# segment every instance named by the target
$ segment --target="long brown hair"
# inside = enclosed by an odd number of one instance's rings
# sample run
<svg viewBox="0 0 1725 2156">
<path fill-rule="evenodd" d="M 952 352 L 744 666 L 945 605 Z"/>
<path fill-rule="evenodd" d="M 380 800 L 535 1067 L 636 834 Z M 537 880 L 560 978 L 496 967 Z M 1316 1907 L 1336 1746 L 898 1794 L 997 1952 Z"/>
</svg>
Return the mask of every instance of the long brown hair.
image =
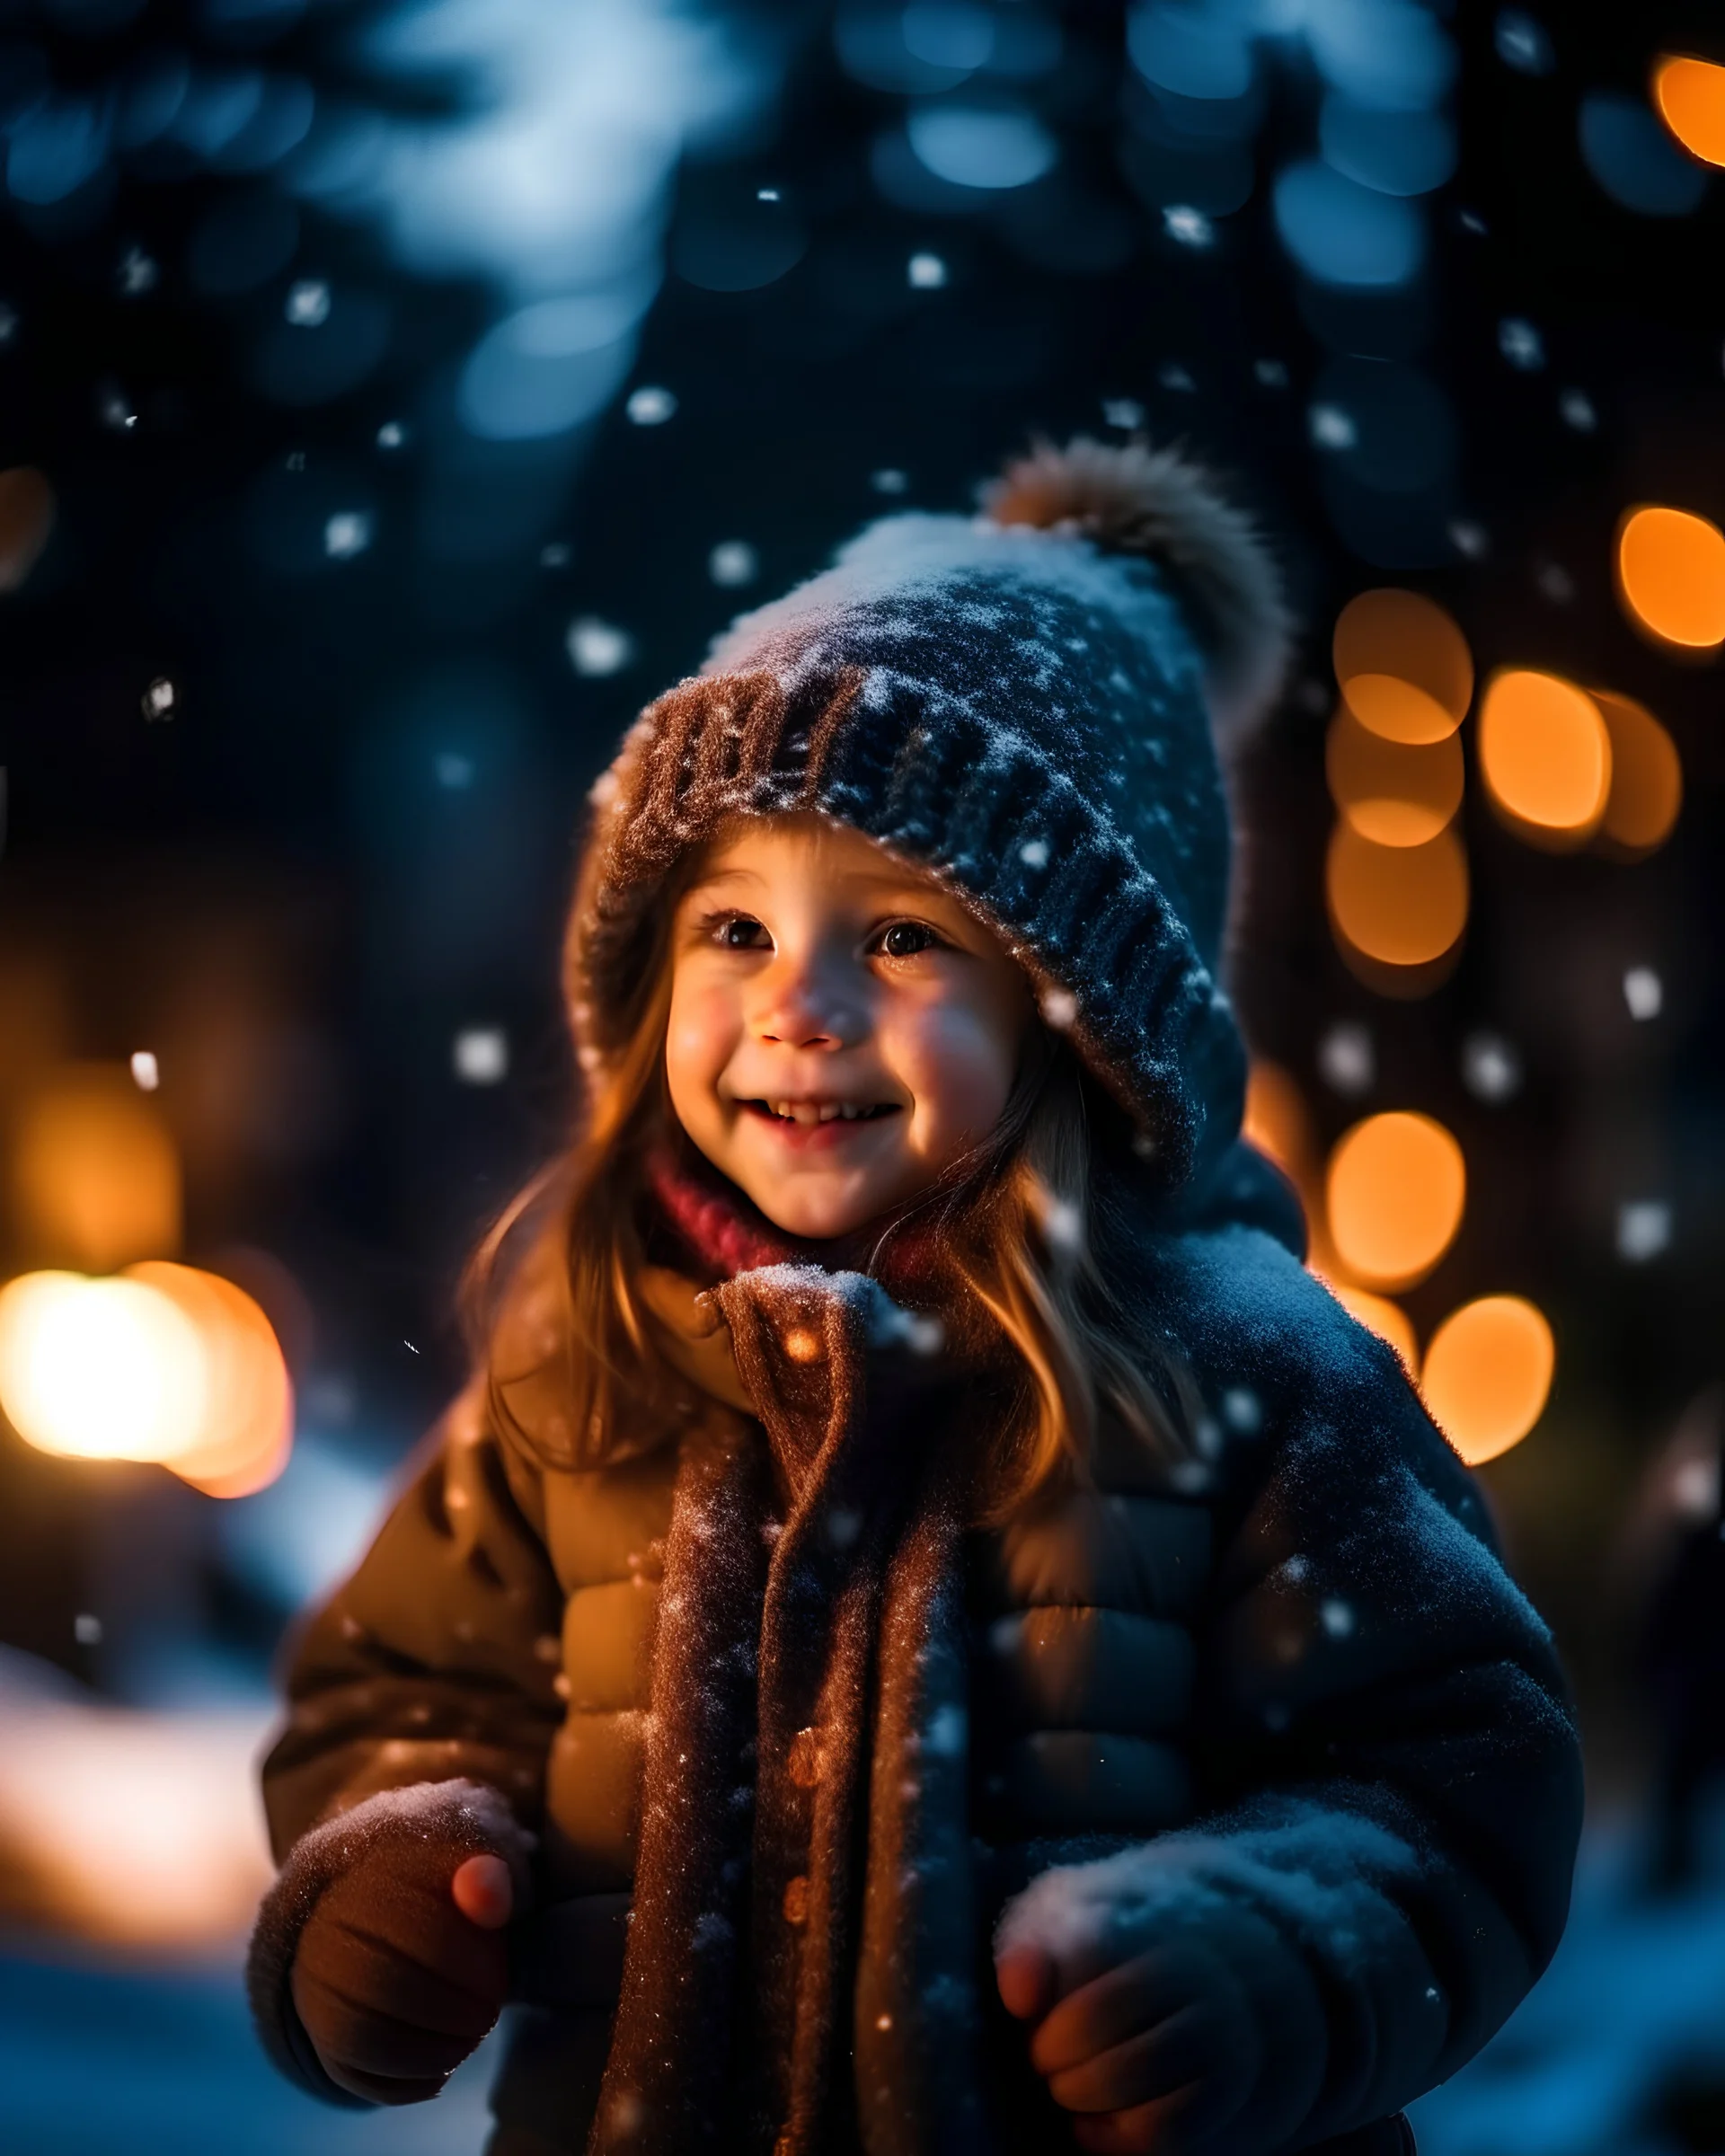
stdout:
<svg viewBox="0 0 1725 2156">
<path fill-rule="evenodd" d="M 1119 1144 L 1109 1140 L 1114 1111 L 1061 1037 L 1040 1030 L 996 1129 L 882 1233 L 870 1268 L 916 1223 L 937 1230 L 943 1284 L 1005 1342 L 1014 1365 L 1009 1408 L 984 1471 L 977 1517 L 995 1524 L 1091 1474 L 1104 1417 L 1170 1467 L 1190 1458 L 1188 1386 L 1114 1297 L 1094 1250 Z M 664 1055 L 670 997 L 669 932 L 676 891 L 664 901 L 653 962 L 642 967 L 622 1051 L 590 1071 L 573 1143 L 518 1193 L 475 1247 L 462 1280 L 461 1312 L 496 1430 L 544 1468 L 586 1471 L 631 1455 L 676 1427 L 669 1401 L 678 1386 L 661 1322 L 639 1291 L 644 1255 L 637 1214 L 648 1153 L 671 1126 Z M 528 1399 L 554 1406 L 529 1416 L 519 1411 L 523 1387 Z"/>
</svg>

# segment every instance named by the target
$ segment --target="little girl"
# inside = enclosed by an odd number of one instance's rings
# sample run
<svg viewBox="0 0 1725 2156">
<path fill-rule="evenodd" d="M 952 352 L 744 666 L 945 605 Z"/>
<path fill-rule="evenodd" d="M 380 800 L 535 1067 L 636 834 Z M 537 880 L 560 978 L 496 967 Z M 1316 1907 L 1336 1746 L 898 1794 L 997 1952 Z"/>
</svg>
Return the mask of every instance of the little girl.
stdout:
<svg viewBox="0 0 1725 2156">
<path fill-rule="evenodd" d="M 1275 696 L 1287 637 L 1274 573 L 1245 523 L 1174 456 L 1079 441 L 1011 468 L 980 518 L 900 515 L 865 531 L 829 571 L 737 624 L 703 671 L 649 708 L 601 780 L 567 944 L 567 1000 L 587 1097 L 572 1146 L 501 1222 L 474 1264 L 475 1368 L 364 1561 L 303 1632 L 264 1788 L 281 1875 L 261 1915 L 250 1979 L 263 2039 L 285 2069 L 336 2103 L 429 2098 L 513 2000 L 491 2156 L 855 2156 L 1407 2150 L 1399 2107 L 1456 2070 L 1501 2023 L 1550 1957 L 1563 1923 L 1580 1806 L 1577 1744 L 1547 1632 L 1499 1565 L 1482 1503 L 1387 1350 L 1301 1268 L 1301 1224 L 1285 1185 L 1239 1139 L 1243 1053 L 1217 968 L 1227 907 L 1230 839 L 1214 733 L 1238 734 Z"/>
</svg>

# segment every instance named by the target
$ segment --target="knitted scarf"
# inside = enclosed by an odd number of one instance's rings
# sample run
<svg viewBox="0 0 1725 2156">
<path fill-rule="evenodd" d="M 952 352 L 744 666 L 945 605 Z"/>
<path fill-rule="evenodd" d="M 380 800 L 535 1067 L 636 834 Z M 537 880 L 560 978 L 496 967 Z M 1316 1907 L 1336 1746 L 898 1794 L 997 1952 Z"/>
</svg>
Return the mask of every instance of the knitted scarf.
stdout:
<svg viewBox="0 0 1725 2156">
<path fill-rule="evenodd" d="M 656 1634 L 636 1880 L 618 2013 L 588 2156 L 745 2151 L 809 2156 L 859 2147 L 874 2156 L 978 2156 L 990 2146 L 977 2067 L 976 1923 L 968 1818 L 968 1682 L 961 1557 L 964 1401 L 978 1391 L 927 1350 L 929 1334 L 870 1277 L 785 1260 L 786 1245 L 711 1185 L 662 1164 L 652 1180 L 659 1221 L 721 1279 L 711 1292 L 768 1444 L 747 1426 L 688 1443 L 676 1484 Z"/>
</svg>

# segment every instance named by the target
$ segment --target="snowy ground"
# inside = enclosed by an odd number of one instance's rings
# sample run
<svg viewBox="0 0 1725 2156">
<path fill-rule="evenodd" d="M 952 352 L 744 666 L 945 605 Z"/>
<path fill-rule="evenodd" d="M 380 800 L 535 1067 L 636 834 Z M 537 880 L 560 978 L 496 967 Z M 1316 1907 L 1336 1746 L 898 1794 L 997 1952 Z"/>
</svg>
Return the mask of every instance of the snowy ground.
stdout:
<svg viewBox="0 0 1725 2156">
<path fill-rule="evenodd" d="M 19 2156 L 477 2156 L 484 2139 L 489 2056 L 482 2052 L 435 2105 L 393 2113 L 334 2113 L 294 2092 L 261 2059 L 247 2023 L 236 1966 L 173 1971 L 16 1951 L 0 1957 L 0 2147 Z M 1621 1844 L 1594 1844 L 1584 1865 L 1573 1923 L 1552 1969 L 1492 2046 L 1468 2069 L 1414 2108 L 1421 2156 L 1671 2156 L 1679 2150 L 1725 2150 L 1725 1879 L 1678 1902 L 1646 1903 L 1626 1890 Z"/>
</svg>

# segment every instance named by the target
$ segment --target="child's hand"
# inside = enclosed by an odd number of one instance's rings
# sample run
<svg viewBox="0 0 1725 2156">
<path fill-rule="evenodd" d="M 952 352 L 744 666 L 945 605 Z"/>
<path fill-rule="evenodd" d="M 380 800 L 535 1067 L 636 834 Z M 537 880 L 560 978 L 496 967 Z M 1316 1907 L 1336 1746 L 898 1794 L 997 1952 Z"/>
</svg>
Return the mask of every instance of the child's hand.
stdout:
<svg viewBox="0 0 1725 2156">
<path fill-rule="evenodd" d="M 363 1857 L 327 1887 L 302 1933 L 291 1975 L 293 2006 L 329 2077 L 341 2088 L 371 2102 L 395 2105 L 430 2098 L 491 2028 L 507 1994 L 507 1962 L 502 1931 L 512 1913 L 514 1896 L 509 1868 L 498 1855 L 471 1855 L 435 1842 L 391 1842 Z"/>
<path fill-rule="evenodd" d="M 996 1947 L 996 1976 L 1003 2002 L 1014 2017 L 1034 2024 L 1029 2055 L 1057 2104 L 1073 2113 L 1077 2145 L 1096 2156 L 1193 2156 L 1212 2149 L 1276 2145 L 1304 2116 L 1324 2055 L 1320 2026 L 1308 2047 L 1308 2063 L 1289 2075 L 1284 2059 L 1270 2060 L 1266 2001 L 1286 2001 L 1286 2019 L 1296 2029 L 1312 2008 L 1308 1981 L 1277 1935 L 1260 1918 L 1212 1903 L 1199 1922 L 1170 1922 L 1169 1914 L 1098 1893 L 1056 1893 L 1057 1875 L 1048 1875 L 1045 1892 L 1034 1887 L 1006 1913 Z M 1063 1878 L 1078 1884 L 1099 1866 L 1074 1868 Z"/>
</svg>

